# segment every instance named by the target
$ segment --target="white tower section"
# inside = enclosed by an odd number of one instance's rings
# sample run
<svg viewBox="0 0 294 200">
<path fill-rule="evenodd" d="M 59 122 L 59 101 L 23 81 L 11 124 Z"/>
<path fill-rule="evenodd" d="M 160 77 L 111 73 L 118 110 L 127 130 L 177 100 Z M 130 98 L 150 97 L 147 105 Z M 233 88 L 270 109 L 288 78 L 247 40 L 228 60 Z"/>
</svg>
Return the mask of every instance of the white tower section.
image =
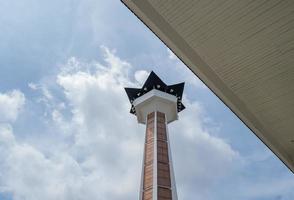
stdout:
<svg viewBox="0 0 294 200">
<path fill-rule="evenodd" d="M 136 99 L 133 103 L 134 107 L 135 107 L 138 123 L 146 124 L 146 118 L 148 114 L 152 112 L 157 111 L 164 113 L 165 113 L 167 123 L 169 123 L 178 119 L 177 104 L 177 97 L 174 96 L 156 89 L 154 89 L 140 97 Z"/>
</svg>

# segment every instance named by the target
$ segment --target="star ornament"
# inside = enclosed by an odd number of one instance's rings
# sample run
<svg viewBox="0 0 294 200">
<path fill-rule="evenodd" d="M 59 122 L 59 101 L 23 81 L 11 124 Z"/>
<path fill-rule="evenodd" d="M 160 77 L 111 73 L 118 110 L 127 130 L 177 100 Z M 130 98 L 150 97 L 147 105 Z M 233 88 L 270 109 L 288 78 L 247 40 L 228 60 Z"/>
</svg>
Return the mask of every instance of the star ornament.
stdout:
<svg viewBox="0 0 294 200">
<path fill-rule="evenodd" d="M 145 94 L 154 89 L 170 94 L 176 97 L 177 97 L 177 112 L 179 112 L 185 109 L 185 107 L 182 103 L 182 98 L 184 87 L 184 82 L 172 85 L 167 85 L 152 71 L 145 82 L 142 88 L 125 88 L 125 90 L 128 96 L 130 102 L 132 106 L 131 107 L 130 113 L 136 115 L 136 111 L 134 106 L 133 104 L 134 100 L 135 100 Z"/>
</svg>

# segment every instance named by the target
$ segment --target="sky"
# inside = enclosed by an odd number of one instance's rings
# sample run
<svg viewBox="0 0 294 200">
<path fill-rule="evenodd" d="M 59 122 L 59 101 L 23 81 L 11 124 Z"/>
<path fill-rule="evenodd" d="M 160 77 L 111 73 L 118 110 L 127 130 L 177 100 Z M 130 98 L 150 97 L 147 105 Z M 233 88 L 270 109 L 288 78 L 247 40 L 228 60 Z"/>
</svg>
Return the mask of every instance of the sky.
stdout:
<svg viewBox="0 0 294 200">
<path fill-rule="evenodd" d="M 14 0 L 6 1 L 0 0 L 0 169 L 0 200 L 123 200 L 138 199 L 144 139 L 144 126 L 137 124 L 135 116 L 129 113 L 130 106 L 123 87 L 140 87 L 152 69 L 169 85 L 185 81 L 184 100 L 185 110 L 179 113 L 179 120 L 169 125 L 169 129 L 178 195 L 179 199 L 188 200 L 225 200 L 229 199 L 250 200 L 294 200 L 294 179 L 292 173 L 172 52 L 119 1 L 111 0 L 104 1 L 90 0 L 53 0 L 49 1 L 29 0 L 24 1 Z"/>
</svg>

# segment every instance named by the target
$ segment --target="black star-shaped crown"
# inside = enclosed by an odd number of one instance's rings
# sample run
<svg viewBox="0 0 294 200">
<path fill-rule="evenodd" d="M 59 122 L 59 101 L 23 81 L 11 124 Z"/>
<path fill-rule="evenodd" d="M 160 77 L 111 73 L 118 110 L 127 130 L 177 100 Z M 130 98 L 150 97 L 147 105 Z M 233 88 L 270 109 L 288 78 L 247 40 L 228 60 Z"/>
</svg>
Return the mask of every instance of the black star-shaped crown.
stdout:
<svg viewBox="0 0 294 200">
<path fill-rule="evenodd" d="M 184 88 L 184 82 L 172 85 L 167 85 L 152 71 L 145 82 L 142 88 L 125 88 L 125 90 L 132 106 L 130 112 L 131 113 L 136 115 L 136 111 L 134 105 L 133 106 L 133 101 L 139 97 L 152 90 L 152 89 L 156 89 L 174 96 L 177 97 L 177 111 L 179 112 L 185 109 L 185 107 L 182 103 L 182 96 Z"/>
</svg>

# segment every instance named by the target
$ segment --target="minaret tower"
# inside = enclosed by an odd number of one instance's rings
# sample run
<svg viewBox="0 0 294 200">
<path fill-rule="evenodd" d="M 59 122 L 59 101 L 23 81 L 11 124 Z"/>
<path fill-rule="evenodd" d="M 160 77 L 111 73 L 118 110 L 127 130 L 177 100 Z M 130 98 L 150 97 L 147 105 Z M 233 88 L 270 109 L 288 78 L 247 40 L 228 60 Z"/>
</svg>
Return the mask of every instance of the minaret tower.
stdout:
<svg viewBox="0 0 294 200">
<path fill-rule="evenodd" d="M 182 111 L 185 108 L 181 101 L 184 87 L 184 83 L 181 83 L 167 86 L 154 72 L 151 72 L 142 88 L 125 88 L 127 94 L 131 103 L 131 113 L 137 116 L 138 123 L 146 124 L 146 128 L 144 152 L 140 191 L 140 200 L 177 200 L 177 194 L 174 173 L 172 162 L 167 124 L 168 124 L 178 119 L 178 112 Z"/>
</svg>

